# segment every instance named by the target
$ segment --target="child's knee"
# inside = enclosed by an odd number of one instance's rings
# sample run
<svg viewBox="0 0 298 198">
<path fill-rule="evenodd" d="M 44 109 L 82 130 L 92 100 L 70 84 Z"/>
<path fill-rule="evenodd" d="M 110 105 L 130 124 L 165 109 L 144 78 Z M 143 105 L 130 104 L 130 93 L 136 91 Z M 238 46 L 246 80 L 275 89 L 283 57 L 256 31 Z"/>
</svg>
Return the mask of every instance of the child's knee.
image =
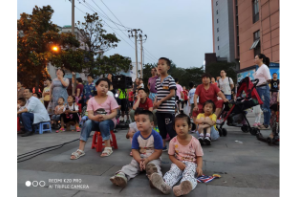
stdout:
<svg viewBox="0 0 298 198">
<path fill-rule="evenodd" d="M 158 171 L 158 169 L 156 165 L 152 163 L 148 163 L 146 166 L 146 174 L 149 175 L 154 174 L 152 173 L 157 173 Z"/>
</svg>

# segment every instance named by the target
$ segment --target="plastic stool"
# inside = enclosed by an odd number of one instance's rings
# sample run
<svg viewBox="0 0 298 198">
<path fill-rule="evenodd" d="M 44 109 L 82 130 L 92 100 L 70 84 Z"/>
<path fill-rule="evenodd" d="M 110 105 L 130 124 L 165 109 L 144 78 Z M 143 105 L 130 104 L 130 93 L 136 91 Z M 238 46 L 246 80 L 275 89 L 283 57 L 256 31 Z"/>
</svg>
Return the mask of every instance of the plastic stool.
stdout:
<svg viewBox="0 0 298 198">
<path fill-rule="evenodd" d="M 97 131 L 96 130 L 93 136 L 91 149 L 96 148 L 97 153 L 98 152 L 101 152 L 103 150 L 105 142 L 104 144 L 104 141 L 102 139 L 101 133 Z M 113 149 L 118 149 L 118 147 L 116 137 L 112 130 L 110 132 L 112 139 L 110 141 L 111 147 L 115 148 Z"/>
<path fill-rule="evenodd" d="M 17 131 L 20 131 L 20 121 L 18 116 L 17 119 Z"/>
<path fill-rule="evenodd" d="M 35 133 L 39 131 L 39 134 L 44 134 L 42 133 L 48 131 L 52 132 L 51 125 L 51 123 L 49 122 L 42 122 L 36 125 L 35 126 Z M 47 126 L 47 124 L 49 128 L 45 129 L 44 126 Z"/>
</svg>

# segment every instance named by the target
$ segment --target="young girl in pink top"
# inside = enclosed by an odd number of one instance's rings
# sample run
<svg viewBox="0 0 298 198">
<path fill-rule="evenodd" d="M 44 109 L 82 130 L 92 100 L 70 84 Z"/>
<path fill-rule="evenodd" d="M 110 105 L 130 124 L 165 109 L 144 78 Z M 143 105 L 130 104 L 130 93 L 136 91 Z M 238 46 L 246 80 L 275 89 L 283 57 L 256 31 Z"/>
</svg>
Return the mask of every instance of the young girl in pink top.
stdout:
<svg viewBox="0 0 298 198">
<path fill-rule="evenodd" d="M 191 128 L 191 123 L 190 118 L 184 114 L 180 114 L 175 117 L 175 121 L 174 125 L 177 135 L 177 136 L 172 139 L 169 144 L 169 149 L 168 151 L 169 157 L 172 162 L 171 167 L 169 171 L 164 174 L 163 180 L 155 174 L 151 174 L 151 181 L 153 185 L 163 193 L 168 194 L 168 189 L 172 188 L 174 185 L 180 181 L 180 184 L 175 186 L 173 189 L 175 196 L 179 196 L 188 194 L 192 190 L 196 188 L 197 182 L 195 175 L 196 171 L 199 176 L 203 174 L 202 169 L 203 159 L 202 161 L 203 151 L 199 141 L 194 137 L 188 133 Z"/>
<path fill-rule="evenodd" d="M 112 154 L 113 150 L 110 144 L 110 131 L 113 130 L 116 124 L 116 120 L 115 118 L 117 114 L 117 109 L 119 106 L 114 97 L 107 95 L 110 85 L 110 81 L 105 78 L 97 80 L 96 85 L 97 95 L 89 99 L 87 108 L 88 116 L 89 120 L 86 121 L 83 126 L 81 132 L 79 149 L 75 152 L 72 153 L 70 159 L 77 159 L 82 156 L 85 155 L 84 150 L 85 145 L 90 135 L 91 131 L 100 131 L 102 136 L 103 141 L 105 141 L 105 148 L 100 157 L 106 157 Z"/>
</svg>

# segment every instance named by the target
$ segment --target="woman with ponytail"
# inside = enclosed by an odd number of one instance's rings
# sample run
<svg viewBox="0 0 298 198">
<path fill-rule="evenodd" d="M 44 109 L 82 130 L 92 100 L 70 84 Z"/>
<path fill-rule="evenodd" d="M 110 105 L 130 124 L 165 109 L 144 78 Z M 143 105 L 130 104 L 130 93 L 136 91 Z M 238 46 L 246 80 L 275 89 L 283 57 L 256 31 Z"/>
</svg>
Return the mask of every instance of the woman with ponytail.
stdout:
<svg viewBox="0 0 298 198">
<path fill-rule="evenodd" d="M 255 73 L 254 75 L 255 79 L 259 79 L 259 81 L 256 88 L 258 93 L 261 98 L 263 102 L 263 106 L 262 104 L 261 106 L 264 116 L 264 124 L 260 125 L 259 128 L 262 129 L 269 129 L 270 115 L 270 93 L 268 83 L 272 78 L 268 67 L 270 62 L 269 58 L 267 57 L 263 54 L 259 54 L 255 56 L 255 62 L 259 67 Z"/>
</svg>

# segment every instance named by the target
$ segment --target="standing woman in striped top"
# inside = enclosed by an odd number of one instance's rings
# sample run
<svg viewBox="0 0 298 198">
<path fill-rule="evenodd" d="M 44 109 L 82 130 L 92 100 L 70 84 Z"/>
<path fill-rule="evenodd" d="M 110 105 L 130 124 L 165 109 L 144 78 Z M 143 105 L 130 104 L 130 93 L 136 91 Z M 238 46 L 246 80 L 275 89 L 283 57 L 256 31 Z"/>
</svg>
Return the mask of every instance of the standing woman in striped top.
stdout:
<svg viewBox="0 0 298 198">
<path fill-rule="evenodd" d="M 157 90 L 157 94 L 156 99 L 154 102 L 154 108 L 156 108 L 157 109 L 156 116 L 160 133 L 163 139 L 163 151 L 167 151 L 166 141 L 166 137 L 168 133 L 171 139 L 176 136 L 176 133 L 173 127 L 173 123 L 175 118 L 175 95 L 176 85 L 175 81 L 172 76 L 169 75 L 168 72 L 171 63 L 169 59 L 167 58 L 161 57 L 158 62 L 158 71 L 160 75 L 160 77 L 156 79 L 155 89 Z"/>
</svg>

